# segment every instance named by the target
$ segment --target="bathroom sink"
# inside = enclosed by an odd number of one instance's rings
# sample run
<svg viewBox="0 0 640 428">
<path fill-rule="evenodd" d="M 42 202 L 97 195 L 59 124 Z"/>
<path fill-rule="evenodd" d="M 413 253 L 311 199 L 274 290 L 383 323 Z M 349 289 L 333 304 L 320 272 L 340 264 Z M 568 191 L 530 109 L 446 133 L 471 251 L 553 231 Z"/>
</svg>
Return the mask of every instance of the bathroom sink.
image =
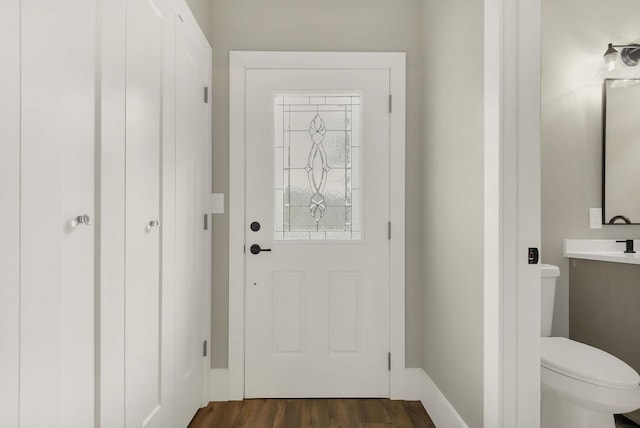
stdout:
<svg viewBox="0 0 640 428">
<path fill-rule="evenodd" d="M 640 264 L 640 240 L 634 240 L 634 248 L 636 248 L 637 253 L 625 253 L 625 243 L 614 239 L 599 239 L 595 240 L 585 239 L 564 239 L 564 256 L 568 258 L 593 260 L 619 263 L 636 264 Z"/>
</svg>

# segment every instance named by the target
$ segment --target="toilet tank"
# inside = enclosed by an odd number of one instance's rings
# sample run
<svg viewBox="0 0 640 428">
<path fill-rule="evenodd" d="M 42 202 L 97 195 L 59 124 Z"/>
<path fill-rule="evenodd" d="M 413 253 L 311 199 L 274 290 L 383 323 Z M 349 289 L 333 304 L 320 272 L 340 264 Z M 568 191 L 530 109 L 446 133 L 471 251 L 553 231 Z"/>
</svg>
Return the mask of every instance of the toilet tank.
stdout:
<svg viewBox="0 0 640 428">
<path fill-rule="evenodd" d="M 540 268 L 541 284 L 541 337 L 547 337 L 551 335 L 551 332 L 553 317 L 556 283 L 556 281 L 560 273 L 559 268 L 556 266 L 545 264 L 541 264 Z"/>
</svg>

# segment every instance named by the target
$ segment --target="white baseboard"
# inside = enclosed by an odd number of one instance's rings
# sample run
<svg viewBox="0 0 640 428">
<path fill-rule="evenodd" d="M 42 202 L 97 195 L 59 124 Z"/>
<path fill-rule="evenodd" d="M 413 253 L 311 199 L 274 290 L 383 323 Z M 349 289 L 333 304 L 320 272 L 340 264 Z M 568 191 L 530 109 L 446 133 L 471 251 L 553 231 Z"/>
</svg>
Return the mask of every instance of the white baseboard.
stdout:
<svg viewBox="0 0 640 428">
<path fill-rule="evenodd" d="M 400 379 L 401 383 L 399 388 L 395 391 L 391 390 L 390 399 L 395 400 L 420 401 L 422 397 L 422 380 L 424 372 L 422 368 L 406 368 L 404 371 L 404 376 Z"/>
<path fill-rule="evenodd" d="M 403 386 L 391 399 L 417 400 L 421 401 L 426 410 L 437 427 L 442 428 L 469 428 L 454 408 L 423 369 L 419 368 L 410 368 L 405 370 L 405 376 Z M 229 396 L 228 390 L 229 384 L 229 376 L 228 369 L 211 369 L 209 373 L 209 401 L 229 401 Z"/>
<path fill-rule="evenodd" d="M 410 368 L 396 374 L 393 387 L 389 398 L 399 400 L 412 400 L 417 401 L 422 399 L 422 387 L 424 372 L 421 368 Z M 230 401 L 229 392 L 229 369 L 210 369 L 209 374 L 209 390 L 208 397 L 209 401 Z"/>
<path fill-rule="evenodd" d="M 218 401 L 228 401 L 229 394 L 228 393 L 228 369 L 211 369 L 209 373 L 209 400 L 213 402 Z"/>
<path fill-rule="evenodd" d="M 409 369 L 416 372 L 415 375 L 420 383 L 420 400 L 424 407 L 436 426 L 440 428 L 469 428 L 454 408 L 423 369 Z"/>
</svg>

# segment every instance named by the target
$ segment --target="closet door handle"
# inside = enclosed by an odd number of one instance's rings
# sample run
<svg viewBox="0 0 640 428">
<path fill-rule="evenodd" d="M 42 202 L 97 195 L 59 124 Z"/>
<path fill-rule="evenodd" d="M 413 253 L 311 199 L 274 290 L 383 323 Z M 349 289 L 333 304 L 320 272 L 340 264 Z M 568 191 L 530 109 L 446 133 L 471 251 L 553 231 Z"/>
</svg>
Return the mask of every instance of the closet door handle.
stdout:
<svg viewBox="0 0 640 428">
<path fill-rule="evenodd" d="M 160 225 L 160 221 L 156 219 L 149 222 L 146 228 L 147 231 L 149 231 L 153 228 L 158 228 Z"/>
<path fill-rule="evenodd" d="M 71 226 L 74 227 L 78 226 L 78 225 L 82 224 L 87 226 L 92 225 L 91 217 L 87 214 L 83 214 L 85 215 L 80 215 L 75 218 L 75 219 L 71 221 Z"/>
</svg>

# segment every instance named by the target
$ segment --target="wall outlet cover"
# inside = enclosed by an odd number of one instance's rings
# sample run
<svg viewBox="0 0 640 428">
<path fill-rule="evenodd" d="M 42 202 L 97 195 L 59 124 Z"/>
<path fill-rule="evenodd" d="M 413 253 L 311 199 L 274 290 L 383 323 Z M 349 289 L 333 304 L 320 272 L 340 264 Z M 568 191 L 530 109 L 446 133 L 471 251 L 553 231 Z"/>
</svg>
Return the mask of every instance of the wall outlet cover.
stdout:
<svg viewBox="0 0 640 428">
<path fill-rule="evenodd" d="M 602 208 L 590 208 L 589 211 L 589 225 L 590 229 L 602 229 Z"/>
<path fill-rule="evenodd" d="M 212 193 L 212 198 L 211 199 L 212 203 L 212 207 L 211 207 L 213 215 L 214 214 L 223 214 L 224 212 L 224 194 L 222 193 Z"/>
</svg>

